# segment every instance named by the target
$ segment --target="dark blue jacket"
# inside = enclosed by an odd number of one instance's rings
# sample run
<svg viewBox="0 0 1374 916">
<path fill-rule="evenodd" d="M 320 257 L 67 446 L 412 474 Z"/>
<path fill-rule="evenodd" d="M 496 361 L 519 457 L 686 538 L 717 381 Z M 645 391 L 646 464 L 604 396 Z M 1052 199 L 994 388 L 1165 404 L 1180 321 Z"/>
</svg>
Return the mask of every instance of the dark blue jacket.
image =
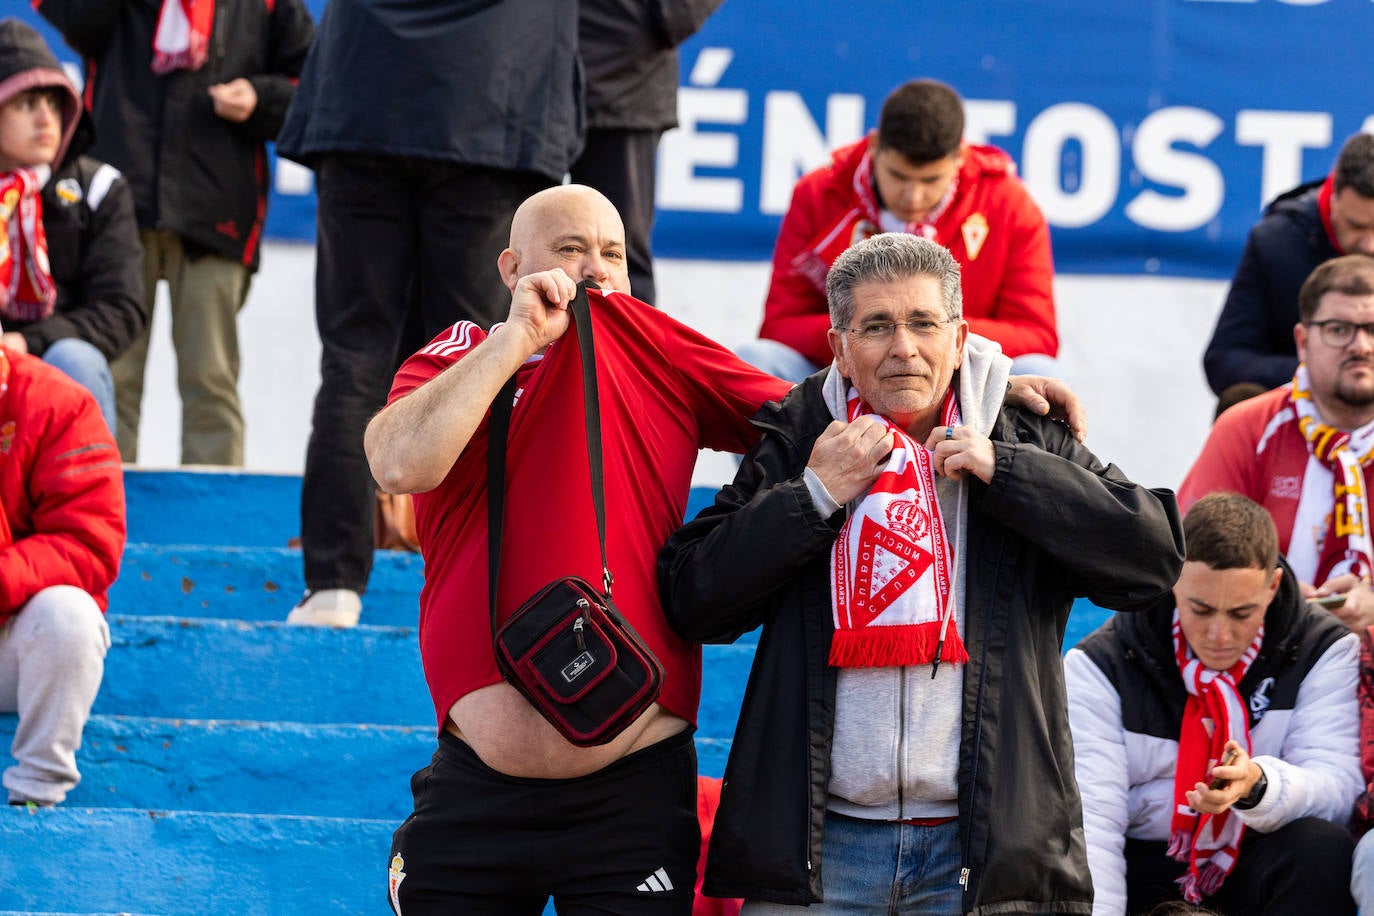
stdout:
<svg viewBox="0 0 1374 916">
<path fill-rule="evenodd" d="M 1298 292 L 1313 268 L 1339 254 L 1327 235 L 1318 209 L 1318 197 L 1324 178 L 1285 192 L 1267 207 L 1260 222 L 1252 228 L 1225 303 L 1204 356 L 1204 367 L 1210 388 L 1217 394 L 1239 382 L 1255 382 L 1269 389 L 1289 382 L 1293 376 L 1298 362 L 1293 329 L 1298 320 Z"/>
<path fill-rule="evenodd" d="M 578 4 L 557 0 L 404 0 L 330 0 L 324 12 L 276 145 L 280 154 L 314 168 L 321 153 L 362 153 L 421 158 L 537 173 L 560 182 L 582 145 L 584 132 L 582 72 L 578 57 Z"/>
</svg>

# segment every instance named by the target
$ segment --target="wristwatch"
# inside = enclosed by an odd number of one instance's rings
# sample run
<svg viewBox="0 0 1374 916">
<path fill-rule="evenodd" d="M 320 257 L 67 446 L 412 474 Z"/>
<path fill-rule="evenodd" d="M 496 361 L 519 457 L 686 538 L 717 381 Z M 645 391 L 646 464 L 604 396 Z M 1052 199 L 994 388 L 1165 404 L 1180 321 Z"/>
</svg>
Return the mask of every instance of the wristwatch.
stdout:
<svg viewBox="0 0 1374 916">
<path fill-rule="evenodd" d="M 1252 809 L 1260 803 L 1267 789 L 1268 781 L 1263 768 L 1256 764 L 1260 771 L 1260 775 L 1247 795 L 1233 804 L 1234 809 L 1247 810 Z"/>
</svg>

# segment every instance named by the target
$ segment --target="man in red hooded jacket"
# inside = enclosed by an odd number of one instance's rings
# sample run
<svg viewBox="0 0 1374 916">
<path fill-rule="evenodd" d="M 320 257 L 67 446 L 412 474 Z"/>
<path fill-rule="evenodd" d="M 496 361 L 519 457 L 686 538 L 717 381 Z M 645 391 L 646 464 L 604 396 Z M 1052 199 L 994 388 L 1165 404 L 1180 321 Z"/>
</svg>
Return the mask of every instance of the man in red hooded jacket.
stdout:
<svg viewBox="0 0 1374 916">
<path fill-rule="evenodd" d="M 80 779 L 74 758 L 103 674 L 103 660 L 110 641 L 104 617 L 108 588 L 116 577 L 126 534 L 124 495 L 119 452 L 91 394 L 62 372 L 38 359 L 0 348 L 0 712 L 18 712 L 19 720 L 11 750 L 16 763 L 2 774 L 10 804 L 52 805 L 61 802 Z"/>
<path fill-rule="evenodd" d="M 1015 163 L 999 149 L 965 143 L 963 102 L 953 88 L 934 80 L 914 80 L 897 87 L 884 102 L 877 130 L 859 142 L 835 151 L 830 163 L 804 176 L 797 184 L 775 248 L 772 273 L 759 340 L 740 349 L 739 356 L 771 374 L 796 382 L 832 360 L 826 333 L 831 324 L 825 296 L 825 275 L 839 254 L 857 242 L 881 232 L 907 232 L 937 241 L 952 252 L 962 271 L 964 313 L 973 332 L 997 341 L 1014 361 L 1014 372 L 1055 375 L 1058 341 L 1052 287 L 1053 270 L 1048 224 L 1015 173 Z"/>
</svg>

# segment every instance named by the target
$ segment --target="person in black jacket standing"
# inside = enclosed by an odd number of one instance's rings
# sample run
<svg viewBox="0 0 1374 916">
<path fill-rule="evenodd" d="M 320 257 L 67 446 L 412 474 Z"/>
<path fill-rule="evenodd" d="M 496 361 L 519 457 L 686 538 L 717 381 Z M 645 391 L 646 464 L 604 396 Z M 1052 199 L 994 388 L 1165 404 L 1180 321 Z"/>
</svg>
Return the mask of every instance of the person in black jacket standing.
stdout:
<svg viewBox="0 0 1374 916">
<path fill-rule="evenodd" d="M 1105 607 L 1134 611 L 1168 591 L 1181 567 L 1181 533 L 1173 494 L 1136 485 L 1076 443 L 1067 428 L 1003 404 L 1010 362 L 993 343 L 970 340 L 962 311 L 959 265 L 940 244 L 908 234 L 883 234 L 841 254 L 827 276 L 835 362 L 759 412 L 754 421 L 764 436 L 711 506 L 671 537 L 659 557 L 659 581 L 669 622 L 684 639 L 724 642 L 763 624 L 710 843 L 704 891 L 713 896 L 744 896 L 750 913 L 806 912 L 1091 913 L 1092 895 L 1066 709 L 1060 645 L 1073 598 L 1086 595 Z"/>
<path fill-rule="evenodd" d="M 1204 355 L 1204 366 L 1210 387 L 1226 405 L 1291 381 L 1298 362 L 1292 328 L 1298 321 L 1298 291 L 1308 276 L 1319 264 L 1344 254 L 1374 255 L 1374 135 L 1359 133 L 1345 141 L 1330 176 L 1306 183 L 1279 196 L 1265 210 L 1262 219 L 1252 228 L 1214 332 Z"/>
<path fill-rule="evenodd" d="M 367 422 L 385 402 L 389 382 L 401 360 L 450 324 L 467 319 L 485 329 L 502 318 L 509 295 L 493 265 L 506 246 L 515 209 L 527 196 L 560 182 L 583 143 L 582 75 L 577 56 L 577 4 L 545 0 L 499 3 L 492 0 L 408 0 L 330 0 L 278 142 L 279 153 L 315 169 L 318 194 L 316 316 L 322 346 L 321 375 L 305 462 L 301 512 L 306 596 L 287 618 L 292 624 L 350 626 L 357 622 L 372 563 L 375 486 L 363 451 L 362 436 Z"/>
<path fill-rule="evenodd" d="M 586 70 L 587 130 L 585 148 L 569 169 L 573 182 L 592 186 L 607 196 L 624 218 L 631 292 L 640 300 L 654 305 L 656 295 L 651 242 L 655 212 L 656 152 L 662 132 L 677 125 L 677 95 L 680 79 L 677 46 L 695 33 L 723 0 L 581 0 L 579 16 L 579 52 Z"/>
<path fill-rule="evenodd" d="M 54 168 L 39 194 L 49 268 L 55 291 L 52 312 L 28 317 L 5 314 L 0 342 L 12 352 L 29 353 L 57 367 L 92 393 L 111 432 L 116 426 L 115 390 L 110 365 L 146 327 L 140 250 L 131 191 L 118 169 L 82 154 L 91 145 L 92 133 L 88 116 L 80 112 L 79 99 L 57 61 L 36 31 L 12 19 L 0 24 L 0 83 L 17 88 L 20 82 L 43 90 L 59 112 L 66 107 L 76 120 L 64 149 L 58 162 L 36 160 L 25 165 Z M 18 94 L 0 97 L 0 106 Z"/>
<path fill-rule="evenodd" d="M 239 370 L 237 318 L 257 266 L 270 177 L 265 145 L 279 129 L 312 34 L 312 20 L 302 0 L 64 0 L 38 0 L 37 10 L 86 61 L 86 102 L 94 118 L 97 141 L 91 153 L 119 169 L 132 187 L 142 246 L 145 294 L 150 316 L 159 279 L 168 281 L 182 416 L 182 463 L 242 466 L 244 426 L 237 386 Z M 125 461 L 136 462 L 148 336 L 146 329 L 113 365 L 119 416 L 118 442 Z M 157 43 L 162 21 L 181 24 L 179 43 Z"/>
</svg>

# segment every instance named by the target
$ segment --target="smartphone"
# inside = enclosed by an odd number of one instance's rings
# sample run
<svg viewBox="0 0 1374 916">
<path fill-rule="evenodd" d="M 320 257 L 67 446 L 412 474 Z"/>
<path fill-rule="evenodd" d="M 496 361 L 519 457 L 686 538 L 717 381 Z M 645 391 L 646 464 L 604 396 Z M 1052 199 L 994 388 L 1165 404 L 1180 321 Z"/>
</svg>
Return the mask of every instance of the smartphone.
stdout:
<svg viewBox="0 0 1374 916">
<path fill-rule="evenodd" d="M 1310 602 L 1324 608 L 1330 609 L 1342 607 L 1345 602 L 1347 597 L 1345 593 L 1335 593 L 1328 595 L 1310 599 Z"/>
<path fill-rule="evenodd" d="M 1219 762 L 1218 766 L 1231 766 L 1239 756 L 1239 750 L 1235 748 L 1230 748 L 1225 754 L 1223 760 Z M 1227 787 L 1230 781 L 1219 777 L 1213 777 L 1208 786 L 1212 790 L 1219 790 Z"/>
</svg>

